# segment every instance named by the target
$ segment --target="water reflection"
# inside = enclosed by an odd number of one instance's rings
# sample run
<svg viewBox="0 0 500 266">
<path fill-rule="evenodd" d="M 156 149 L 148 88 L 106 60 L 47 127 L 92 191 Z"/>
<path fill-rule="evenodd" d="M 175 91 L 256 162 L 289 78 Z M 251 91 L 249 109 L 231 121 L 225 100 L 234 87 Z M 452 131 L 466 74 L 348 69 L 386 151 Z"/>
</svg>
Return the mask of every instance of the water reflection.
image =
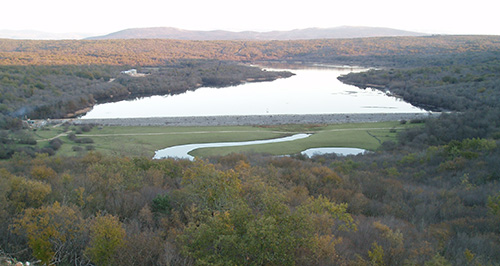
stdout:
<svg viewBox="0 0 500 266">
<path fill-rule="evenodd" d="M 307 69 L 278 69 L 287 70 L 297 74 L 289 78 L 276 80 L 271 82 L 248 83 L 232 87 L 218 88 L 203 87 L 196 90 L 177 95 L 155 96 L 126 101 L 96 105 L 93 110 L 86 114 L 82 119 L 101 118 L 169 117 L 236 115 L 321 114 L 354 113 L 407 113 L 426 112 L 395 97 L 391 97 L 380 91 L 373 89 L 359 89 L 353 86 L 341 83 L 337 77 L 354 71 L 358 72 L 364 70 L 356 68 L 311 68 Z"/>
</svg>

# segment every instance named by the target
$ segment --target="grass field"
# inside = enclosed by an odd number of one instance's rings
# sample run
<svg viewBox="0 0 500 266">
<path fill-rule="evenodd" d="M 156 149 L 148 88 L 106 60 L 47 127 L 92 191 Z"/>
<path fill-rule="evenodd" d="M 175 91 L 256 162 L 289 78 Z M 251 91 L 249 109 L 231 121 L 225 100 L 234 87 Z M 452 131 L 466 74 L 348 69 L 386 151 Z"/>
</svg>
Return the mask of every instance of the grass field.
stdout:
<svg viewBox="0 0 500 266">
<path fill-rule="evenodd" d="M 397 129 L 404 128 L 397 122 L 384 122 L 382 123 L 347 124 L 337 125 L 333 125 L 316 128 L 312 130 L 301 130 L 298 127 L 295 133 L 314 133 L 308 138 L 302 139 L 291 142 L 286 142 L 256 145 L 216 148 L 208 148 L 195 150 L 191 154 L 195 156 L 203 157 L 215 155 L 222 155 L 237 152 L 248 152 L 265 153 L 275 155 L 293 154 L 298 153 L 309 148 L 330 147 L 345 147 L 360 148 L 368 150 L 374 150 L 378 148 L 384 140 L 395 140 Z"/>
<path fill-rule="evenodd" d="M 395 140 L 396 132 L 410 126 L 415 126 L 415 124 L 401 125 L 398 121 L 393 122 L 323 125 L 304 125 L 254 126 L 172 127 L 153 127 L 149 126 L 139 127 L 112 126 L 96 127 L 87 132 L 76 134 L 77 138 L 90 138 L 94 142 L 85 144 L 76 143 L 66 135 L 72 132 L 78 131 L 78 127 L 49 127 L 35 132 L 39 147 L 47 146 L 50 139 L 58 136 L 64 143 L 56 154 L 70 156 L 83 154 L 88 150 L 95 150 L 105 154 L 124 156 L 142 156 L 153 157 L 155 150 L 177 145 L 197 143 L 224 142 L 244 141 L 277 138 L 299 133 L 312 133 L 309 138 L 288 142 L 220 148 L 206 148 L 193 151 L 191 155 L 202 157 L 227 154 L 235 152 L 253 152 L 277 155 L 298 153 L 308 148 L 327 147 L 350 147 L 374 150 L 378 148 L 384 140 Z"/>
</svg>

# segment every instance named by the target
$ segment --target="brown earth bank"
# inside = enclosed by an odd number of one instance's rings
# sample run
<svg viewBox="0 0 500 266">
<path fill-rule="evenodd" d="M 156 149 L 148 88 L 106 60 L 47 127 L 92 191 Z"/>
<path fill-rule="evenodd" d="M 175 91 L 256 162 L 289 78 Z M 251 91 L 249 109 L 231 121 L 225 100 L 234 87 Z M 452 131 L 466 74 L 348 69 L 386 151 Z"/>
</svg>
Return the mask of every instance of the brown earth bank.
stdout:
<svg viewBox="0 0 500 266">
<path fill-rule="evenodd" d="M 369 113 L 365 114 L 320 114 L 298 115 L 259 115 L 237 116 L 210 116 L 188 117 L 162 117 L 140 118 L 126 118 L 104 119 L 81 119 L 67 120 L 74 124 L 91 124 L 115 126 L 221 126 L 254 125 L 274 125 L 297 124 L 328 124 L 351 123 L 394 121 L 430 118 L 439 116 L 439 113 Z M 56 123 L 62 120 L 51 120 Z"/>
</svg>

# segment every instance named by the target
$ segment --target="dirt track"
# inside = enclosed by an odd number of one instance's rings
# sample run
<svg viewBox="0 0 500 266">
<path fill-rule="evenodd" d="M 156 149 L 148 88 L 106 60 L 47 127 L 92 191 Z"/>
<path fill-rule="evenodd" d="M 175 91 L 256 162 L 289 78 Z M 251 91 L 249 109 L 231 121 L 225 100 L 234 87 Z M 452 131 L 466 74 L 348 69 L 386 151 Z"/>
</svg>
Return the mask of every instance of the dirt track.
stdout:
<svg viewBox="0 0 500 266">
<path fill-rule="evenodd" d="M 353 123 L 390 121 L 409 120 L 421 118 L 436 117 L 440 114 L 416 113 L 402 113 L 400 114 L 388 113 L 386 114 L 334 114 L 312 115 L 266 115 L 244 116 L 218 116 L 196 117 L 175 117 L 143 118 L 102 119 L 76 119 L 71 122 L 75 124 L 94 124 L 116 126 L 223 126 L 246 125 L 272 125 L 295 124 L 328 124 Z"/>
</svg>

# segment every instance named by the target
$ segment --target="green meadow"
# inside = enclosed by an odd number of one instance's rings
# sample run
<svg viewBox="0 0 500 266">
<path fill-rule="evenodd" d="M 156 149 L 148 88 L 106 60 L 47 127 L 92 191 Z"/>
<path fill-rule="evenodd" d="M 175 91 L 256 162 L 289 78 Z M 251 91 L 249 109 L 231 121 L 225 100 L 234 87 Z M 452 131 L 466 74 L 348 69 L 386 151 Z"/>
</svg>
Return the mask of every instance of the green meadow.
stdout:
<svg viewBox="0 0 500 266">
<path fill-rule="evenodd" d="M 38 147 L 47 146 L 52 138 L 58 137 L 63 143 L 57 153 L 58 155 L 71 156 L 85 153 L 92 150 L 111 155 L 127 156 L 131 157 L 140 156 L 152 157 L 156 150 L 178 145 L 198 143 L 225 142 L 234 142 L 278 138 L 300 133 L 308 133 L 313 135 L 307 138 L 288 142 L 254 145 L 214 148 L 206 148 L 195 150 L 190 154 L 197 157 L 204 157 L 242 152 L 249 153 L 262 153 L 275 155 L 294 154 L 309 148 L 328 147 L 349 147 L 376 150 L 384 141 L 391 140 L 395 141 L 397 132 L 407 127 L 414 126 L 416 124 L 403 124 L 395 122 L 355 123 L 324 125 L 288 125 L 266 126 L 226 126 L 192 127 L 144 126 L 131 127 L 127 126 L 95 126 L 88 130 L 82 131 L 80 126 L 60 127 L 47 127 L 34 132 Z M 87 139 L 89 143 L 78 143 L 78 139 Z M 72 133 L 76 136 L 76 140 L 68 135 Z"/>
</svg>

